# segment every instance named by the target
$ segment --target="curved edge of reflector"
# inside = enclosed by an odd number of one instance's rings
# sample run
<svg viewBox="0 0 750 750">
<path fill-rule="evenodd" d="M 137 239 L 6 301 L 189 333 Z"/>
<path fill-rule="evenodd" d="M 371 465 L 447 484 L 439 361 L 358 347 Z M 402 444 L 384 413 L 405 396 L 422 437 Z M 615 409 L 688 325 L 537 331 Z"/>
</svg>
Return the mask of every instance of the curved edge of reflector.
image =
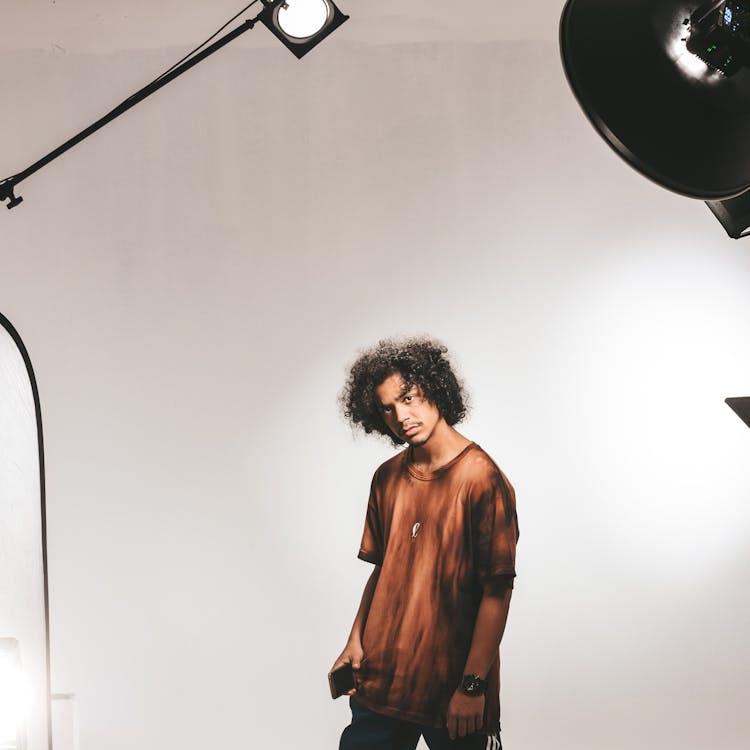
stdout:
<svg viewBox="0 0 750 750">
<path fill-rule="evenodd" d="M 750 188 L 750 183 L 729 192 L 722 191 L 700 190 L 673 180 L 654 170 L 625 146 L 609 128 L 605 122 L 589 104 L 584 88 L 576 78 L 575 64 L 571 58 L 566 36 L 570 23 L 569 17 L 576 0 L 567 0 L 561 15 L 559 27 L 559 45 L 560 55 L 567 82 L 579 105 L 594 128 L 608 145 L 625 161 L 638 172 L 660 186 L 686 197 L 702 200 L 724 200 L 741 194 Z"/>
<path fill-rule="evenodd" d="M 46 679 L 47 739 L 48 750 L 53 750 L 52 739 L 51 692 L 50 630 L 47 540 L 46 494 L 44 451 L 41 408 L 37 382 L 29 354 L 20 335 L 8 318 L 0 312 L 0 329 L 4 329 L 14 342 L 24 362 L 29 379 L 34 403 L 37 432 L 38 456 L 40 488 L 43 584 L 44 588 L 43 595 L 44 599 Z"/>
</svg>

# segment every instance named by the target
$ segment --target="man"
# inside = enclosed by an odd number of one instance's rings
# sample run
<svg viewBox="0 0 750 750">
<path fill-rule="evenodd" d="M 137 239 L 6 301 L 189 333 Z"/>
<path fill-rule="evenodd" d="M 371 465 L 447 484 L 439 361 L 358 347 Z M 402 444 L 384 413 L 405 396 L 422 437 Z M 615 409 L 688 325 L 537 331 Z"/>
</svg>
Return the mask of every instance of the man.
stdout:
<svg viewBox="0 0 750 750">
<path fill-rule="evenodd" d="M 385 340 L 361 355 L 352 367 L 340 401 L 347 419 L 367 432 L 388 435 L 394 444 L 409 446 L 379 467 L 373 478 L 359 557 L 376 565 L 366 585 L 346 646 L 331 669 L 351 663 L 356 676 L 356 688 L 349 691 L 353 722 L 343 731 L 339 750 L 413 750 L 422 735 L 431 750 L 499 748 L 499 646 L 505 626 L 512 591 L 518 529 L 513 488 L 486 452 L 453 428 L 466 414 L 464 394 L 441 344 L 425 337 L 401 340 Z"/>
</svg>

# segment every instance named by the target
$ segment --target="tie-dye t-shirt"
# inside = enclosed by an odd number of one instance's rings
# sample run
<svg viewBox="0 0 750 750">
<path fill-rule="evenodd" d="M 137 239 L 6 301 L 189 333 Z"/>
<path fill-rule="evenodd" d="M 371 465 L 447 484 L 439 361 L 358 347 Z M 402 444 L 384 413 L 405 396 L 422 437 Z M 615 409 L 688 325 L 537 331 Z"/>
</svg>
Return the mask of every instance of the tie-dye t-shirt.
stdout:
<svg viewBox="0 0 750 750">
<path fill-rule="evenodd" d="M 473 442 L 447 464 L 430 474 L 417 470 L 411 461 L 409 448 L 380 465 L 373 478 L 359 558 L 382 566 L 363 632 L 363 648 L 366 658 L 359 674 L 357 700 L 376 712 L 428 726 L 444 726 L 449 700 L 462 680 L 484 582 L 493 577 L 504 577 L 512 586 L 518 529 L 513 488 L 492 459 Z M 499 653 L 487 674 L 489 685 L 486 697 L 484 731 L 490 733 L 499 728 Z"/>
</svg>

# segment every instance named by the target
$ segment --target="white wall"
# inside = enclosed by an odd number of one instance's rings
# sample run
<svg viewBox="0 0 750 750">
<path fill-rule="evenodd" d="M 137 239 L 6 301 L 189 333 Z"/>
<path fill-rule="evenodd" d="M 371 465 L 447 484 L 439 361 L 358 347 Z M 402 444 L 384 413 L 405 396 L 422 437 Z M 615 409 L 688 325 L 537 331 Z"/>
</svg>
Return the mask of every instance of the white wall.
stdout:
<svg viewBox="0 0 750 750">
<path fill-rule="evenodd" d="M 703 205 L 662 191 L 627 168 L 597 139 L 566 87 L 554 42 L 449 43 L 370 46 L 332 39 L 300 64 L 283 49 L 227 49 L 21 185 L 24 205 L 0 216 L 0 306 L 24 337 L 38 376 L 46 431 L 54 690 L 78 694 L 82 750 L 196 750 L 205 746 L 296 747 L 299 733 L 311 749 L 335 748 L 349 709 L 327 696 L 326 673 L 347 634 L 369 566 L 356 559 L 371 471 L 392 452 L 386 443 L 354 438 L 336 412 L 336 396 L 355 349 L 397 332 L 430 332 L 449 343 L 469 384 L 475 408 L 464 430 L 495 456 L 517 487 L 521 528 L 518 581 L 504 647 L 504 738 L 508 749 L 741 748 L 746 740 L 750 561 L 747 550 L 750 433 L 722 400 L 749 392 L 750 244 L 731 241 Z M 0 121 L 3 170 L 17 172 L 179 56 L 171 51 L 95 55 L 1 52 L 0 100 L 11 114 Z"/>
</svg>

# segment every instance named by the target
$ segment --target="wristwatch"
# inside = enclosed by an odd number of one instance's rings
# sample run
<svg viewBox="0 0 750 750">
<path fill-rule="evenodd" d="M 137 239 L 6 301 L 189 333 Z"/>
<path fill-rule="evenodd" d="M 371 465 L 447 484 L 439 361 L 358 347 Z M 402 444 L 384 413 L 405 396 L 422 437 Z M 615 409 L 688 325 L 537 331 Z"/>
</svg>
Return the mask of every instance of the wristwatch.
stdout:
<svg viewBox="0 0 750 750">
<path fill-rule="evenodd" d="M 476 674 L 468 674 L 463 676 L 459 689 L 466 695 L 473 696 L 483 695 L 487 692 L 488 682 L 482 679 Z"/>
</svg>

